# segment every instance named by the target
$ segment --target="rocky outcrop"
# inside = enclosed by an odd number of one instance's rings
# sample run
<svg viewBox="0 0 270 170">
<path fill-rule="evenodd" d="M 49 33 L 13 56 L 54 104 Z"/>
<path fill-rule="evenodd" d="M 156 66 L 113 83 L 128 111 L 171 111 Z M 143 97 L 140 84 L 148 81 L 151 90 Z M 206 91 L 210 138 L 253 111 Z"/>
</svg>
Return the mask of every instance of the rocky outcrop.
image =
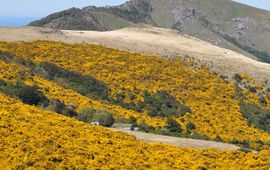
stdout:
<svg viewBox="0 0 270 170">
<path fill-rule="evenodd" d="M 31 26 L 39 26 L 43 27 L 56 29 L 73 30 L 97 30 L 104 31 L 109 29 L 105 27 L 106 26 L 100 24 L 98 20 L 90 13 L 80 9 L 76 8 L 71 8 L 71 9 L 50 15 L 47 17 L 37 21 L 30 23 Z"/>
</svg>

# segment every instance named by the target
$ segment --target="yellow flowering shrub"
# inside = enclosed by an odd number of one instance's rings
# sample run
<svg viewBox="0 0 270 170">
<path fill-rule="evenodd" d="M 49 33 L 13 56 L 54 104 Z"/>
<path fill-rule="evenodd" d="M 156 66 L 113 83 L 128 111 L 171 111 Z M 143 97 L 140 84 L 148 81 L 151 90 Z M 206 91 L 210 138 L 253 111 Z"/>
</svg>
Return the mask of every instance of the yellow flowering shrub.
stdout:
<svg viewBox="0 0 270 170">
<path fill-rule="evenodd" d="M 125 109 L 119 106 L 114 105 L 110 104 L 106 104 L 101 101 L 97 100 L 93 100 L 71 90 L 67 89 L 65 89 L 62 87 L 41 77 L 36 76 L 34 77 L 33 78 L 33 84 L 37 84 L 42 92 L 46 95 L 47 98 L 52 99 L 59 99 L 64 103 L 67 105 L 72 105 L 76 107 L 78 112 L 79 111 L 85 107 L 89 107 L 95 109 L 105 109 L 111 112 L 117 116 L 121 116 L 127 119 L 127 120 L 132 116 L 134 116 L 139 122 L 143 120 L 149 125 L 156 127 L 163 127 L 165 124 L 164 120 L 160 118 L 150 118 L 145 112 L 143 113 L 138 114 L 134 111 Z"/>
<path fill-rule="evenodd" d="M 270 151 L 262 151 L 258 153 L 246 153 L 238 151 L 223 151 L 190 149 L 155 143 L 147 143 L 138 141 L 133 137 L 123 133 L 96 126 L 92 126 L 78 121 L 49 111 L 45 111 L 33 106 L 26 105 L 18 101 L 0 93 L 0 169 L 241 169 L 245 170 L 254 169 L 270 169 Z"/>
<path fill-rule="evenodd" d="M 230 141 L 234 139 L 241 140 L 255 141 L 259 140 L 266 141 L 270 141 L 270 135 L 258 129 L 248 126 L 247 121 L 242 115 L 240 111 L 239 102 L 234 98 L 235 94 L 235 86 L 225 82 L 204 68 L 195 69 L 188 63 L 184 62 L 179 59 L 169 59 L 153 56 L 107 48 L 96 45 L 79 44 L 69 45 L 58 42 L 36 41 L 37 42 L 0 43 L 0 48 L 4 51 L 18 57 L 36 62 L 48 62 L 69 70 L 78 72 L 85 75 L 90 75 L 103 82 L 111 88 L 110 96 L 113 97 L 127 89 L 131 90 L 137 96 L 133 99 L 126 97 L 125 102 L 138 102 L 143 100 L 143 91 L 154 93 L 160 90 L 164 90 L 179 100 L 185 102 L 191 109 L 193 113 L 188 113 L 183 117 L 184 122 L 177 120 L 183 124 L 189 121 L 194 123 L 198 132 L 214 139 L 218 134 L 224 141 Z M 54 88 L 59 90 L 45 92 L 49 90 L 42 91 L 49 97 L 57 97 L 66 103 L 73 102 L 76 104 L 73 99 L 64 96 L 75 95 L 70 91 L 65 94 L 64 89 L 53 83 L 47 82 L 43 79 L 42 81 L 36 82 L 46 89 Z M 149 118 L 144 112 L 143 114 L 119 109 L 121 107 L 100 105 L 101 107 L 118 108 L 118 114 L 123 115 L 132 115 L 135 117 L 142 117 L 148 121 L 148 123 L 157 127 L 164 124 L 164 120 L 160 118 L 155 119 Z M 81 96 L 84 102 L 78 102 L 78 106 L 82 103 L 86 103 L 90 105 L 89 100 Z M 95 106 L 99 107 L 99 104 Z"/>
<path fill-rule="evenodd" d="M 239 74 L 241 78 L 248 82 L 251 82 L 255 80 L 248 75 L 243 73 L 242 73 L 240 74 Z"/>
<path fill-rule="evenodd" d="M 25 78 L 25 75 L 26 77 L 28 72 L 27 69 L 22 66 L 15 64 L 10 64 L 5 62 L 1 60 L 0 61 L 0 79 L 4 80 L 11 83 L 15 83 L 19 80 L 23 78 Z"/>
<path fill-rule="evenodd" d="M 162 128 L 165 124 L 165 120 L 157 117 L 155 118 L 150 118 L 145 112 L 138 114 L 134 111 L 125 109 L 120 106 L 110 104 L 106 104 L 103 102 L 98 100 L 94 100 L 86 97 L 78 93 L 68 89 L 62 87 L 57 84 L 38 76 L 32 76 L 28 74 L 27 68 L 13 63 L 7 63 L 1 60 L 0 59 L 0 63 L 3 69 L 1 70 L 0 79 L 10 82 L 15 83 L 19 81 L 23 81 L 28 86 L 38 85 L 40 91 L 42 91 L 45 96 L 50 99 L 58 99 L 67 105 L 71 105 L 75 106 L 77 111 L 79 111 L 85 107 L 89 107 L 95 109 L 105 109 L 110 111 L 116 116 L 122 116 L 128 120 L 133 115 L 140 123 L 143 119 L 150 126 Z M 21 75 L 27 75 L 22 79 Z M 27 77 L 27 79 L 24 78 Z"/>
<path fill-rule="evenodd" d="M 266 90 L 267 92 L 267 87 L 263 84 L 257 82 L 252 78 L 248 75 L 243 73 L 238 75 L 243 79 L 241 83 L 243 84 L 244 82 L 245 90 L 243 90 L 243 93 L 245 97 L 244 101 L 250 104 L 255 104 L 261 107 L 266 108 L 270 108 L 270 99 L 265 92 Z M 260 97 L 263 97 L 266 102 L 267 103 L 263 104 L 260 102 Z M 253 90 L 250 90 L 251 89 Z"/>
</svg>

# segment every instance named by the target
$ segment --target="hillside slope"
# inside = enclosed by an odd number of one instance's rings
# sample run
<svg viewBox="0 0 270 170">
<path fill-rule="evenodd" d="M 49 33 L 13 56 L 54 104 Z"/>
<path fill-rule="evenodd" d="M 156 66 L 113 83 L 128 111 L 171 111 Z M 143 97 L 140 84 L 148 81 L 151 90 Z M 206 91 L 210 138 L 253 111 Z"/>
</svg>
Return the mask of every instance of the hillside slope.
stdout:
<svg viewBox="0 0 270 170">
<path fill-rule="evenodd" d="M 219 138 L 226 142 L 240 142 L 248 141 L 251 147 L 267 147 L 270 137 L 268 133 L 269 125 L 266 121 L 263 128 L 256 123 L 267 120 L 268 111 L 260 113 L 259 117 L 255 116 L 254 122 L 250 122 L 240 103 L 255 104 L 259 107 L 269 108 L 269 96 L 264 94 L 257 96 L 250 91 L 238 91 L 234 85 L 226 82 L 205 68 L 188 61 L 183 61 L 177 58 L 167 58 L 127 52 L 96 45 L 80 44 L 69 45 L 58 42 L 37 41 L 31 42 L 0 43 L 0 51 L 7 53 L 1 56 L 1 79 L 10 83 L 23 84 L 37 88 L 48 100 L 53 101 L 57 99 L 79 112 L 83 108 L 88 107 L 96 109 L 106 109 L 116 117 L 128 120 L 132 117 L 136 118 L 137 122 L 150 129 L 158 130 L 167 127 L 167 118 L 172 118 L 179 122 L 183 128 L 183 133 L 188 133 L 186 126 L 190 121 L 196 125 L 196 132 L 211 139 Z M 9 86 L 10 89 L 5 92 L 13 95 L 12 91 L 15 87 L 4 83 L 3 91 Z M 254 85 L 253 90 L 262 88 Z"/>
<path fill-rule="evenodd" d="M 153 55 L 123 51 L 102 46 L 83 43 L 67 44 L 61 42 L 43 41 L 19 42 L 4 42 L 0 41 L 0 169 L 24 169 L 28 168 L 45 169 L 104 169 L 108 168 L 121 169 L 210 169 L 269 169 L 270 125 L 269 121 L 270 96 L 265 94 L 256 95 L 253 90 L 259 90 L 265 85 L 259 84 L 249 84 L 253 87 L 247 91 L 242 90 L 220 78 L 203 66 L 189 60 L 183 60 L 172 56 L 167 58 Z M 89 125 L 95 116 L 106 115 L 112 115 L 116 121 L 126 122 L 131 120 L 140 126 L 145 132 L 159 133 L 170 135 L 201 138 L 226 142 L 258 150 L 258 153 L 247 153 L 240 151 L 199 150 L 154 143 L 145 143 L 137 140 L 132 136 L 100 127 Z M 13 36 L 8 36 L 11 40 L 15 38 L 30 40 L 35 38 L 61 40 L 72 42 L 84 40 L 75 35 L 82 33 L 40 29 L 25 28 L 17 29 L 10 29 L 9 35 L 14 31 Z M 150 36 L 168 31 L 172 35 L 178 35 L 170 30 L 148 28 L 141 31 L 145 32 L 150 31 Z M 237 81 L 253 83 L 252 79 L 244 74 L 238 74 Z M 31 36 L 15 36 L 27 34 L 29 30 L 37 31 Z M 116 34 L 125 37 L 125 32 L 131 30 L 122 30 Z M 189 37 L 200 44 L 211 45 Z M 246 113 L 246 108 L 253 107 L 250 111 Z"/>
<path fill-rule="evenodd" d="M 233 51 L 221 48 L 218 47 L 182 33 L 172 30 L 153 27 L 142 25 L 136 25 L 136 26 L 114 31 L 103 32 L 89 31 L 83 31 L 57 30 L 41 28 L 26 27 L 20 28 L 4 27 L 0 27 L 1 41 L 9 41 L 13 42 L 20 41 L 29 41 L 40 40 L 59 41 L 69 43 L 79 43 L 102 44 L 109 47 L 131 51 L 164 56 L 168 57 L 175 56 L 188 60 L 194 60 L 199 63 L 207 65 L 209 69 L 216 72 L 224 77 L 228 77 L 229 81 L 235 74 L 245 73 L 263 84 L 267 79 L 270 83 L 270 65 L 253 60 Z"/>
<path fill-rule="evenodd" d="M 265 62 L 270 62 L 269 54 L 270 52 L 269 40 L 270 36 L 270 12 L 240 4 L 233 1 L 223 0 L 207 0 L 203 1 L 197 0 L 171 0 L 167 1 L 157 0 L 131 0 L 122 5 L 114 7 L 88 7 L 81 9 L 72 9 L 51 15 L 38 21 L 31 23 L 32 26 L 40 26 L 49 28 L 66 29 L 99 30 L 101 31 L 118 29 L 134 23 L 142 23 L 160 27 L 175 29 L 222 47 L 228 48 L 248 56 L 253 57 Z M 87 24 L 85 21 L 76 20 L 76 16 L 83 14 L 83 18 L 87 18 L 90 14 L 92 17 Z M 94 17 L 95 23 L 91 21 Z M 73 16 L 74 10 L 76 12 Z"/>
<path fill-rule="evenodd" d="M 184 169 L 191 168 L 200 169 L 204 168 L 217 169 L 229 168 L 246 169 L 268 169 L 270 165 L 269 158 L 269 152 L 263 151 L 258 154 L 235 151 L 226 151 L 220 152 L 212 150 L 201 150 L 187 149 L 158 144 L 150 144 L 137 141 L 134 137 L 118 132 L 116 132 L 103 128 L 88 125 L 52 112 L 41 110 L 33 106 L 25 105 L 18 101 L 0 93 L 0 146 L 1 150 L 0 159 L 0 169 L 24 169 L 28 168 L 47 169 L 105 169 L 109 168 L 118 169 L 143 169 L 147 168 L 156 169 Z"/>
</svg>

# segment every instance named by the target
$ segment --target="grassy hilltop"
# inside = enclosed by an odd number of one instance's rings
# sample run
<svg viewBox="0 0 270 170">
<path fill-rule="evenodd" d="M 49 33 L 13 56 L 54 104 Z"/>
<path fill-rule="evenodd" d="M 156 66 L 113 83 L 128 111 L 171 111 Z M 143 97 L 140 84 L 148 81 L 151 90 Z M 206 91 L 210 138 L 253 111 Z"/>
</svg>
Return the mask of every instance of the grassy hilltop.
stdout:
<svg viewBox="0 0 270 170">
<path fill-rule="evenodd" d="M 231 49 L 245 55 L 259 60 L 265 62 L 270 63 L 270 49 L 269 42 L 270 34 L 269 30 L 270 16 L 270 12 L 252 7 L 232 1 L 224 0 L 179 0 L 171 0 L 167 1 L 159 0 L 131 0 L 119 6 L 109 7 L 101 7 L 97 8 L 92 6 L 81 9 L 73 8 L 53 14 L 34 22 L 30 23 L 31 26 L 35 26 L 51 28 L 75 30 L 94 30 L 105 31 L 123 28 L 129 25 L 143 23 L 159 27 L 175 29 L 224 48 Z"/>
</svg>

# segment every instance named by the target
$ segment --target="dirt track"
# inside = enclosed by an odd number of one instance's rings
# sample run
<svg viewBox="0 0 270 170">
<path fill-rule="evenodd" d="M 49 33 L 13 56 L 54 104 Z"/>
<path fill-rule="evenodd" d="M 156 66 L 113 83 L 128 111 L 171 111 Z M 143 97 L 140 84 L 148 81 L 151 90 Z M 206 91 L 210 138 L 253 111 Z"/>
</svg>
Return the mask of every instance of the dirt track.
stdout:
<svg viewBox="0 0 270 170">
<path fill-rule="evenodd" d="M 138 132 L 120 129 L 116 129 L 118 130 L 129 134 L 134 136 L 139 140 L 145 141 L 148 142 L 155 142 L 167 144 L 171 144 L 177 146 L 192 148 L 197 149 L 207 149 L 226 150 L 237 150 L 241 148 L 239 147 L 231 144 L 227 144 L 213 141 L 209 141 L 193 139 L 182 138 L 174 137 L 159 135 L 152 134 L 148 133 Z"/>
<path fill-rule="evenodd" d="M 106 32 L 84 31 L 50 30 L 50 29 L 27 27 L 18 28 L 12 27 L 0 27 L 0 41 L 24 41 L 43 40 L 60 41 L 68 43 L 84 43 L 101 44 L 110 47 L 126 50 L 151 54 L 156 54 L 164 56 L 183 56 L 187 55 L 199 62 L 205 63 L 213 70 L 223 75 L 230 77 L 236 73 L 245 73 L 260 81 L 270 80 L 270 64 L 262 63 L 249 58 L 230 50 L 224 49 L 186 35 L 173 30 L 144 26 L 137 27 L 139 26 L 114 31 Z"/>
</svg>

